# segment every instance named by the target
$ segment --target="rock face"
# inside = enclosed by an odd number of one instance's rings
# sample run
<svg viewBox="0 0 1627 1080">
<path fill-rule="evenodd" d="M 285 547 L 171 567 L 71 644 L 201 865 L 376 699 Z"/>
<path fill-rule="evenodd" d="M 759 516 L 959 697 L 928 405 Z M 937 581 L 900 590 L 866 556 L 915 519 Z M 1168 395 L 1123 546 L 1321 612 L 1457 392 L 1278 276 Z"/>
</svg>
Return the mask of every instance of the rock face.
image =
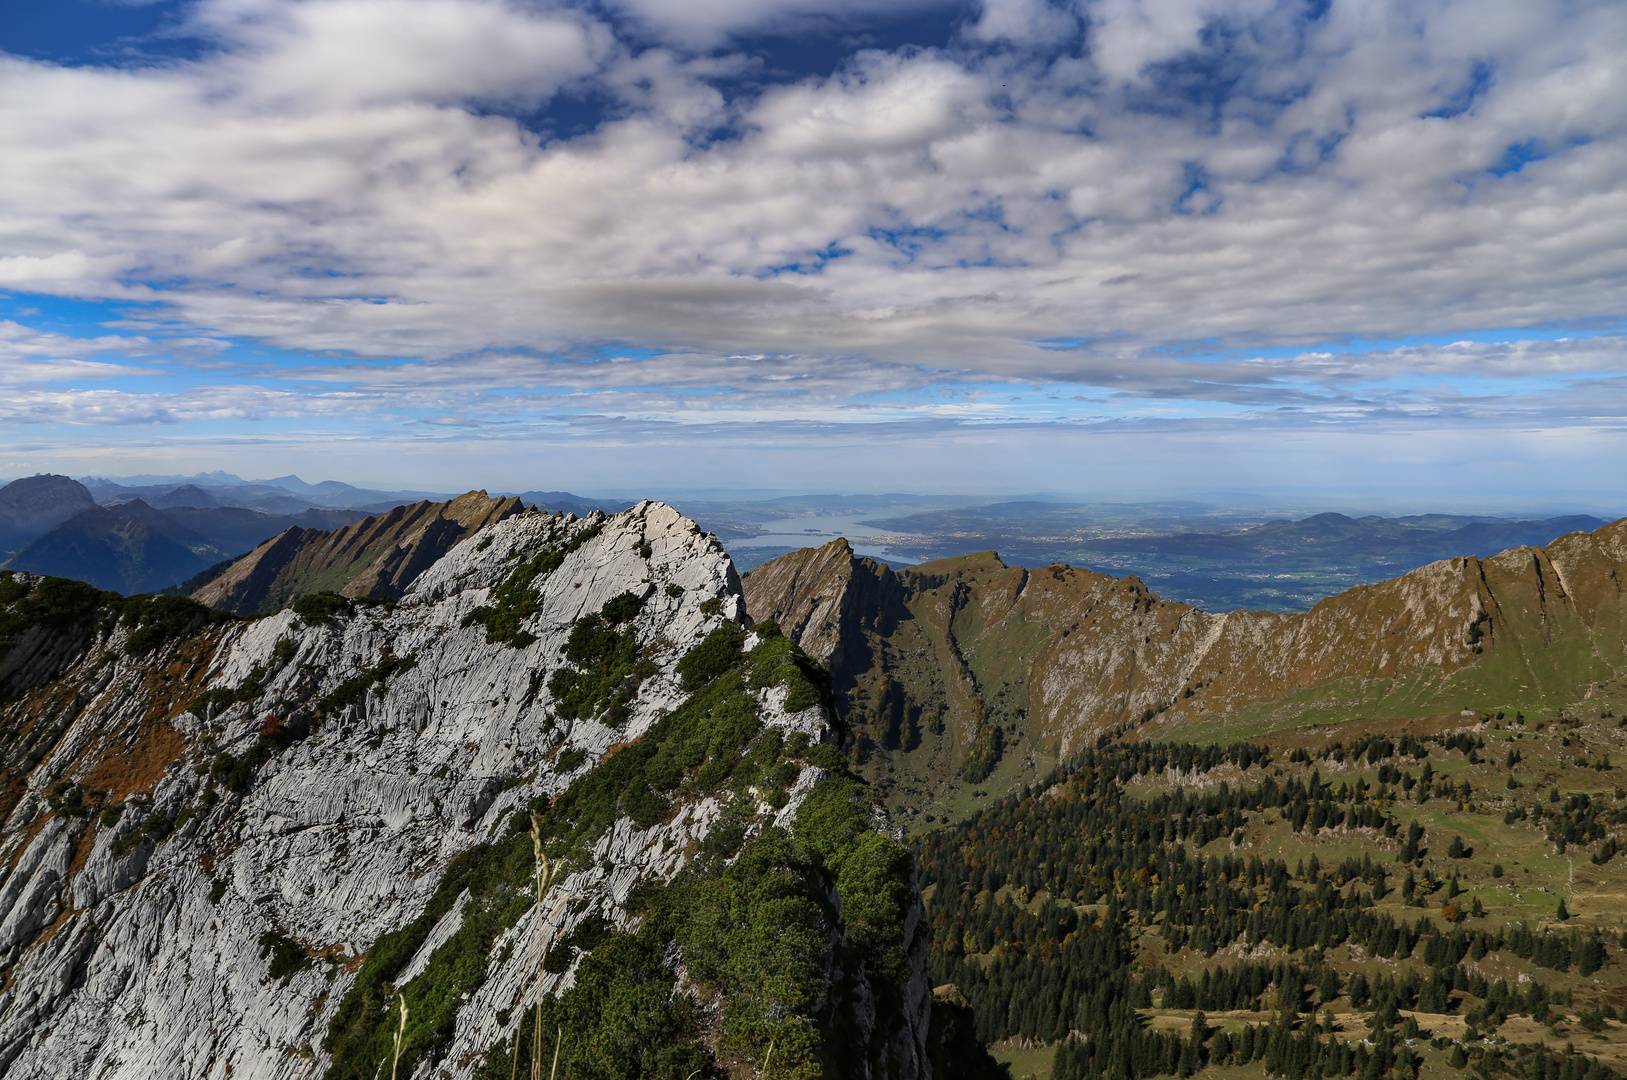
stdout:
<svg viewBox="0 0 1627 1080">
<path fill-rule="evenodd" d="M 293 527 L 254 549 L 192 594 L 205 605 L 241 614 L 271 612 L 303 595 L 327 590 L 354 597 L 400 597 L 417 577 L 465 537 L 482 526 L 509 518 L 524 509 L 519 498 L 489 498 L 484 491 L 473 491 L 447 503 L 421 502 L 399 507 L 332 531 Z"/>
<path fill-rule="evenodd" d="M 644 502 L 612 518 L 547 516 L 471 497 L 420 515 L 416 536 L 466 533 L 389 602 L 341 608 L 312 624 L 286 610 L 258 620 L 186 624 L 185 600 L 143 616 L 78 611 L 68 584 L 0 578 L 0 661 L 15 692 L 0 708 L 5 731 L 0 848 L 0 1076 L 142 1078 L 388 1075 L 399 1006 L 409 1009 L 400 1077 L 509 1076 L 508 1046 L 527 1046 L 539 986 L 566 1056 L 612 1053 L 582 1032 L 618 1013 L 593 993 L 618 974 L 617 955 L 654 955 L 653 975 L 672 984 L 642 1008 L 677 1032 L 627 1051 L 652 1063 L 698 1060 L 704 1074 L 772 1052 L 799 1076 L 928 1077 L 942 1040 L 926 980 L 920 905 L 870 807 L 851 801 L 823 706 L 796 674 L 806 662 L 788 641 L 745 632 L 739 582 L 719 543 L 666 506 Z M 780 948 L 801 926 L 811 934 L 803 985 L 761 989 L 733 965 L 745 948 Z M 757 904 L 770 882 L 791 891 L 760 936 L 693 906 L 737 886 Z M 858 868 L 894 865 L 891 900 L 850 917 Z M 563 869 L 537 904 L 528 819 Z M 423 545 L 375 555 L 373 584 L 402 580 Z M 785 1020 L 748 1011 L 777 993 L 793 1003 Z M 323 550 L 378 551 L 363 528 Z M 801 871 L 778 869 L 766 852 L 796 848 Z M 508 612 L 521 632 L 495 642 Z M 574 1076 L 620 1074 L 576 1064 Z M 958 1064 L 935 1075 L 979 1075 Z"/>
<path fill-rule="evenodd" d="M 83 485 L 64 475 L 41 474 L 16 480 L 0 489 L 0 558 L 15 551 L 65 521 L 96 506 L 94 499 Z"/>
<path fill-rule="evenodd" d="M 890 568 L 867 557 L 856 557 L 844 537 L 817 548 L 797 551 L 773 560 L 747 573 L 742 582 L 747 606 L 755 619 L 776 621 L 802 648 L 829 668 L 839 687 L 848 688 L 856 676 L 871 666 L 872 654 L 868 639 L 872 633 L 884 637 L 892 633 L 899 617 L 906 615 L 904 592 Z"/>
<path fill-rule="evenodd" d="M 1627 677 L 1627 522 L 1626 518 L 1591 533 L 1570 533 L 1544 548 L 1516 548 L 1487 559 L 1464 557 L 1436 562 L 1393 580 L 1347 590 L 1300 614 L 1211 613 L 1157 598 L 1134 575 L 1123 579 L 1058 565 L 1029 570 L 1007 566 L 993 553 L 930 562 L 891 575 L 855 559 L 842 542 L 790 554 L 756 569 L 744 579 L 748 608 L 755 617 L 780 617 L 787 631 L 842 666 L 848 680 L 846 713 L 876 752 L 901 762 L 920 748 L 918 776 L 960 774 L 972 784 L 989 774 L 974 759 L 980 738 L 996 759 L 1015 742 L 1048 759 L 1076 751 L 1105 731 L 1145 724 L 1148 737 L 1176 737 L 1194 725 L 1224 721 L 1276 725 L 1367 716 L 1428 717 L 1462 710 L 1555 711 Z M 835 658 L 868 658 L 853 665 Z"/>
</svg>

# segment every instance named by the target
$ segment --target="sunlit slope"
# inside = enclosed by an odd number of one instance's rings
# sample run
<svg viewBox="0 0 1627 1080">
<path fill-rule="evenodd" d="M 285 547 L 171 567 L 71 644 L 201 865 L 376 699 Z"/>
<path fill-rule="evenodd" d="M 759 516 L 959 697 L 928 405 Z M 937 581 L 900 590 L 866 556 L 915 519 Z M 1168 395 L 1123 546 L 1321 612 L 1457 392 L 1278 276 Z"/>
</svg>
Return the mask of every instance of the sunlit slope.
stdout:
<svg viewBox="0 0 1627 1080">
<path fill-rule="evenodd" d="M 1543 548 L 1516 548 L 1485 560 L 1470 556 L 1439 561 L 1392 580 L 1350 589 L 1301 614 L 1234 612 L 1218 615 L 1160 599 L 1135 577 L 1120 578 L 1058 565 L 1031 570 L 1007 566 L 992 552 L 927 563 L 898 572 L 852 555 L 843 541 L 776 559 L 745 577 L 746 599 L 754 617 L 780 619 L 815 654 L 830 659 L 865 766 L 874 755 L 879 776 L 892 769 L 900 789 L 982 784 L 1003 789 L 1116 728 L 1144 727 L 1148 735 L 1219 738 L 1358 717 L 1428 717 L 1462 710 L 1551 713 L 1619 682 L 1627 668 L 1627 619 L 1621 587 L 1627 572 L 1626 518 L 1591 533 L 1570 534 Z"/>
</svg>

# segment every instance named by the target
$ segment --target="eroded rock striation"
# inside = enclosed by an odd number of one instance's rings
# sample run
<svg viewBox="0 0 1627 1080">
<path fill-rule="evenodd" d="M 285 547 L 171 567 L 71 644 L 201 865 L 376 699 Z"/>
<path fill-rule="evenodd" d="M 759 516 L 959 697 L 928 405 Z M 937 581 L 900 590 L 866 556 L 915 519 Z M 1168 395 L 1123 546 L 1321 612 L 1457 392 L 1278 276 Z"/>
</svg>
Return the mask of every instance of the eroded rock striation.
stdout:
<svg viewBox="0 0 1627 1080">
<path fill-rule="evenodd" d="M 397 602 L 336 602 L 321 611 L 232 620 L 181 598 L 121 598 L 57 579 L 0 576 L 0 676 L 7 688 L 0 844 L 0 1075 L 8 1077 L 506 1077 L 558 1052 L 561 1076 L 722 1076 L 773 1058 L 778 1076 L 977 1077 L 988 1062 L 944 1055 L 960 1038 L 952 1005 L 933 1007 L 910 859 L 835 750 L 818 666 L 783 635 L 747 629 L 739 582 L 720 544 L 666 506 L 644 502 L 610 518 L 497 512 L 414 577 Z M 539 866 L 558 869 L 536 896 Z"/>
<path fill-rule="evenodd" d="M 353 597 L 401 597 L 414 580 L 464 538 L 483 526 L 517 515 L 524 507 L 517 497 L 497 498 L 473 490 L 447 503 L 421 502 L 398 507 L 335 530 L 291 527 L 233 562 L 191 594 L 205 605 L 241 614 L 272 612 L 300 597 L 325 590 Z"/>
</svg>

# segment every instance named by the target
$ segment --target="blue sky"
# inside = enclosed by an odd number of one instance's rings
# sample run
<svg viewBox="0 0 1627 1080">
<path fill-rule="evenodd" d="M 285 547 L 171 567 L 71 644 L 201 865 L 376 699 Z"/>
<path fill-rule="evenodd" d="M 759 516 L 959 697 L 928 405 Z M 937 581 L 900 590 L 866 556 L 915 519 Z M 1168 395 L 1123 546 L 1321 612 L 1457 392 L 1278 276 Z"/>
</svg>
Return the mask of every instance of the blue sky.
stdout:
<svg viewBox="0 0 1627 1080">
<path fill-rule="evenodd" d="M 1435 0 L 309 0 L 3 1 L 0 25 L 0 475 L 227 471 L 460 488 L 1067 491 L 1112 497 L 1248 489 L 1423 504 L 1627 506 L 1627 10 L 1622 4 Z"/>
</svg>

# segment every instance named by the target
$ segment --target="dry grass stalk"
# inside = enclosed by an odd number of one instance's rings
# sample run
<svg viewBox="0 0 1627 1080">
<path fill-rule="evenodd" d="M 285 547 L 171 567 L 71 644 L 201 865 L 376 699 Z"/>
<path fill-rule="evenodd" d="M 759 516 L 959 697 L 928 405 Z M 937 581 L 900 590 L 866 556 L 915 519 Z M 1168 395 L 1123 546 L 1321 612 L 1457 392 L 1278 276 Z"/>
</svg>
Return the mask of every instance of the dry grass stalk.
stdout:
<svg viewBox="0 0 1627 1080">
<path fill-rule="evenodd" d="M 408 1014 L 408 1008 L 402 995 L 398 994 L 398 1000 L 400 1008 L 400 1014 L 397 1032 L 395 1034 L 392 1064 L 391 1080 L 396 1080 L 397 1070 Z"/>
<path fill-rule="evenodd" d="M 541 904 L 556 875 L 562 860 L 549 861 L 543 854 L 539 814 L 532 813 L 531 818 L 531 833 L 535 863 L 535 899 L 538 916 L 532 939 L 533 976 L 536 987 L 536 1011 L 531 1050 L 531 1080 L 542 1080 L 541 1067 L 542 977 L 547 948 L 543 935 L 546 927 L 572 897 L 562 897 L 546 917 L 541 915 Z M 517 1077 L 519 1039 L 520 1031 L 517 1023 L 511 1065 L 511 1080 Z M 557 1070 L 559 1043 L 562 1038 L 562 1027 L 555 1043 L 554 1070 Z"/>
</svg>

